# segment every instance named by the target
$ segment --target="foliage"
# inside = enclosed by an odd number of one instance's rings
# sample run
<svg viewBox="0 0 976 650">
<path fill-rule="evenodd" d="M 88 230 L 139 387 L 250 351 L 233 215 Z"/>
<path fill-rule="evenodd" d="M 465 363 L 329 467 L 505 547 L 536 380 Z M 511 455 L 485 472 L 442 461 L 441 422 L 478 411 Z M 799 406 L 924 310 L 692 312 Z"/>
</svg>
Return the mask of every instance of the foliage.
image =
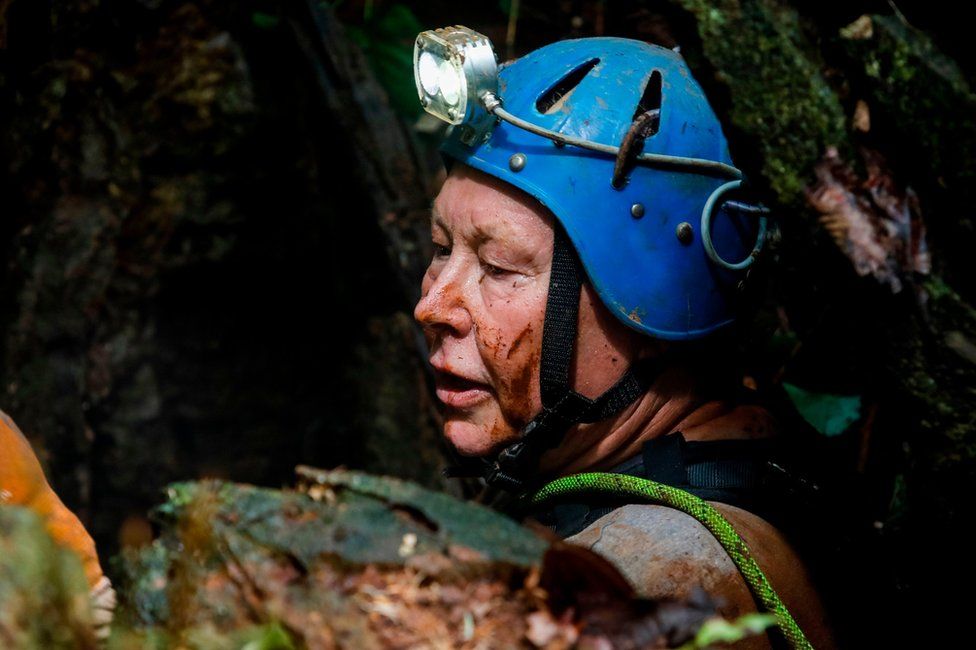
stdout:
<svg viewBox="0 0 976 650">
<path fill-rule="evenodd" d="M 29 509 L 12 506 L 0 506 L 0 647 L 21 650 L 94 650 L 97 646 L 92 625 L 92 616 L 87 583 L 82 566 L 77 556 L 69 550 L 58 547 L 45 529 L 42 520 Z"/>
<path fill-rule="evenodd" d="M 723 619 L 712 619 L 706 622 L 696 635 L 693 641 L 683 646 L 680 650 L 694 650 L 708 648 L 721 643 L 733 643 L 762 632 L 775 625 L 775 617 L 769 614 L 754 613 L 744 615 L 734 621 L 727 621 Z"/>
<path fill-rule="evenodd" d="M 826 436 L 834 436 L 844 433 L 860 416 L 861 398 L 857 396 L 848 396 L 817 392 L 804 389 L 785 381 L 783 386 L 792 401 L 800 413 L 817 431 Z"/>
<path fill-rule="evenodd" d="M 412 74 L 414 41 L 417 35 L 425 29 L 410 8 L 402 4 L 392 4 L 379 13 L 374 13 L 361 25 L 348 25 L 347 30 L 351 38 L 362 47 L 378 80 L 386 90 L 393 108 L 401 115 L 408 118 L 415 118 L 422 113 Z"/>
</svg>

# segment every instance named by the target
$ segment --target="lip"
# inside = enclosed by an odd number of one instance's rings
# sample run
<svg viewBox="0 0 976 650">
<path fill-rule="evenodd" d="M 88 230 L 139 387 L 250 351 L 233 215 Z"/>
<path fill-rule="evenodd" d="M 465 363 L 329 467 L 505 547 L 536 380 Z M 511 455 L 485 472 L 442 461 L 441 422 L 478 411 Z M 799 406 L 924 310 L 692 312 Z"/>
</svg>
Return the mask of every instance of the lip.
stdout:
<svg viewBox="0 0 976 650">
<path fill-rule="evenodd" d="M 435 367 L 435 391 L 439 400 L 448 406 L 459 409 L 469 408 L 491 397 L 490 387 L 486 384 L 465 378 Z"/>
</svg>

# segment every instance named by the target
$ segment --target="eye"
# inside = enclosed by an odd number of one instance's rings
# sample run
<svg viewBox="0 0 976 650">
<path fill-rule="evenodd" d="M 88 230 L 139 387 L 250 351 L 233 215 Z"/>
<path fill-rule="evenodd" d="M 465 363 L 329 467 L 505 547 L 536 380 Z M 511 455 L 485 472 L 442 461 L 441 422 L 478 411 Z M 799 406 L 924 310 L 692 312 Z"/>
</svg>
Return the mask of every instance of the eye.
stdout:
<svg viewBox="0 0 976 650">
<path fill-rule="evenodd" d="M 443 245 L 435 242 L 433 244 L 433 256 L 435 259 L 449 257 L 451 252 L 450 246 Z"/>
<path fill-rule="evenodd" d="M 483 267 L 486 275 L 491 276 L 499 276 L 504 275 L 510 273 L 508 270 L 485 262 L 483 262 Z"/>
</svg>

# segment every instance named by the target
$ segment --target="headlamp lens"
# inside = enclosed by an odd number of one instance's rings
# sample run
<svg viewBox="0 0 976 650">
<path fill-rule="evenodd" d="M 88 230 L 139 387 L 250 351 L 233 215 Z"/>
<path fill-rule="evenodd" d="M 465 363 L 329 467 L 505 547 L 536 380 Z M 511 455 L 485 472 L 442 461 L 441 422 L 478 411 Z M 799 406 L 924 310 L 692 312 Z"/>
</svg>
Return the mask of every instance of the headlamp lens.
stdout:
<svg viewBox="0 0 976 650">
<path fill-rule="evenodd" d="M 433 55 L 426 51 L 419 54 L 417 69 L 418 75 L 423 91 L 430 96 L 436 96 L 440 88 L 439 83 L 440 70 L 437 61 Z"/>
<path fill-rule="evenodd" d="M 439 83 L 441 94 L 444 100 L 449 106 L 453 106 L 457 105 L 460 98 L 462 84 L 463 82 L 460 75 L 461 71 L 454 66 L 448 61 L 442 61 L 438 67 L 439 77 Z"/>
</svg>

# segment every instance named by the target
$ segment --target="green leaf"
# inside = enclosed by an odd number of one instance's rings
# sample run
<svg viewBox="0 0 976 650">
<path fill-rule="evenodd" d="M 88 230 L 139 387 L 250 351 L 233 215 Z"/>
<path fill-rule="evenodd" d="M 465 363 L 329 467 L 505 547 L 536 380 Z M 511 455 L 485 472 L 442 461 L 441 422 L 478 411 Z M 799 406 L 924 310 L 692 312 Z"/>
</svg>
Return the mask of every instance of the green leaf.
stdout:
<svg viewBox="0 0 976 650">
<path fill-rule="evenodd" d="M 252 637 L 242 646 L 241 650 L 295 650 L 295 646 L 289 634 L 278 623 L 273 623 L 261 628 L 255 630 Z"/>
<path fill-rule="evenodd" d="M 783 386 L 795 406 L 804 419 L 822 434 L 829 437 L 838 435 L 846 431 L 848 427 L 860 418 L 861 406 L 861 397 L 856 395 L 852 396 L 839 395 L 809 391 L 792 384 L 784 382 Z"/>
<path fill-rule="evenodd" d="M 392 106 L 398 113 L 411 119 L 416 117 L 422 110 L 417 97 L 413 74 L 413 50 L 415 37 L 424 29 L 419 20 L 409 8 L 401 4 L 394 4 L 381 13 L 377 13 L 361 27 L 349 26 L 346 31 L 363 49 L 379 82 L 387 92 Z"/>
<path fill-rule="evenodd" d="M 262 12 L 254 12 L 252 15 L 252 24 L 257 27 L 263 29 L 272 29 L 278 26 L 280 20 L 278 16 Z"/>
<path fill-rule="evenodd" d="M 760 633 L 777 623 L 774 615 L 766 613 L 751 613 L 742 616 L 732 622 L 721 618 L 713 618 L 706 621 L 692 641 L 680 647 L 679 650 L 694 650 L 707 648 L 718 643 L 732 643 Z"/>
</svg>

